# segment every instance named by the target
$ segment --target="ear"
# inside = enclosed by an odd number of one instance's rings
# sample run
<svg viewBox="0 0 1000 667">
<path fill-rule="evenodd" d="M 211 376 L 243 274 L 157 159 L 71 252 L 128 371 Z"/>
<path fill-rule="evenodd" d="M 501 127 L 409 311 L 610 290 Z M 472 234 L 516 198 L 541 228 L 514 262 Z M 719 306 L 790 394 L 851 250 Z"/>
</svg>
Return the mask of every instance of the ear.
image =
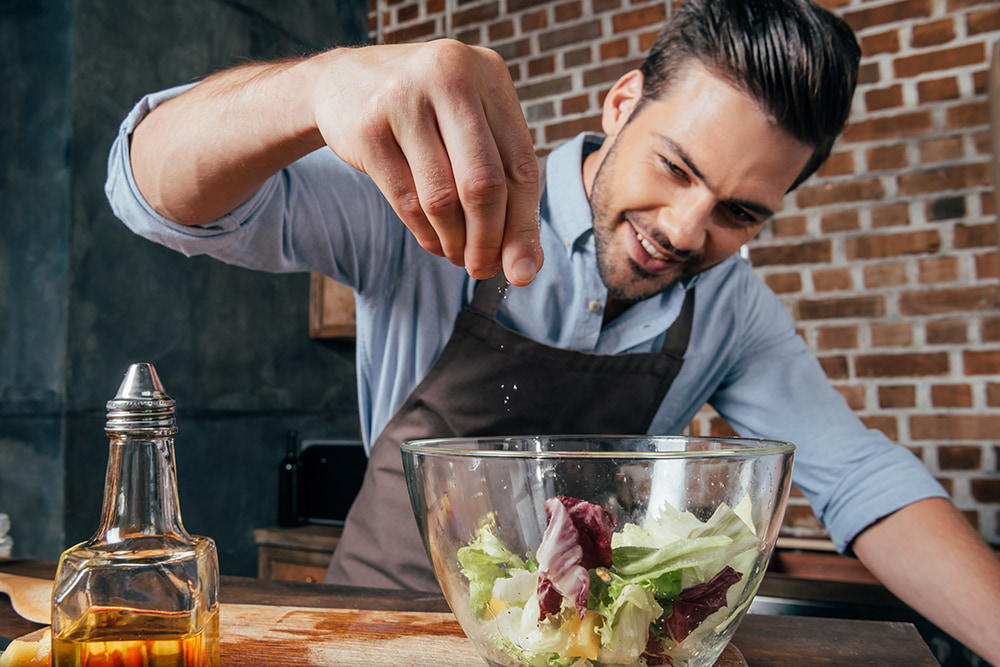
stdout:
<svg viewBox="0 0 1000 667">
<path fill-rule="evenodd" d="M 632 70 L 621 77 L 614 85 L 608 93 L 603 103 L 602 126 L 604 133 L 609 136 L 617 135 L 624 126 L 641 99 L 644 78 L 640 70 Z"/>
</svg>

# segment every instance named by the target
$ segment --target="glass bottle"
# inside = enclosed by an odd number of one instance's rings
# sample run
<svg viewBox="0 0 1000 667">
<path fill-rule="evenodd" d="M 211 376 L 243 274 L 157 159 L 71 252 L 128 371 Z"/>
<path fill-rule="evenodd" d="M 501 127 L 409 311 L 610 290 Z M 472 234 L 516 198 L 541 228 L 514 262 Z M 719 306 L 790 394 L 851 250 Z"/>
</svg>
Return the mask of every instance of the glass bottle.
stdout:
<svg viewBox="0 0 1000 667">
<path fill-rule="evenodd" d="M 93 538 L 68 549 L 60 557 L 53 592 L 52 615 L 52 667 L 119 665 L 123 667 L 213 667 L 219 665 L 218 564 L 214 540 L 188 534 L 183 526 L 179 508 L 173 446 L 176 425 L 173 401 L 166 393 L 151 363 L 131 364 L 115 398 L 107 402 L 106 432 L 111 440 L 101 523 Z"/>
</svg>

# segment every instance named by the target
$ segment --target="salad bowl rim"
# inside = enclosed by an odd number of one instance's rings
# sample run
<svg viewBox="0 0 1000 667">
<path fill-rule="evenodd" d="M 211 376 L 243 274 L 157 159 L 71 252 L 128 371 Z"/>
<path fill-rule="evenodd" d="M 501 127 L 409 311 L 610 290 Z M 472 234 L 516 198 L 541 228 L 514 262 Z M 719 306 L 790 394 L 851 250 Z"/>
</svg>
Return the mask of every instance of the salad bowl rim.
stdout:
<svg viewBox="0 0 1000 667">
<path fill-rule="evenodd" d="M 654 460 L 669 459 L 703 459 L 760 457 L 769 455 L 792 454 L 797 448 L 792 442 L 763 438 L 717 436 L 595 435 L 523 435 L 519 436 L 478 436 L 431 438 L 408 441 L 401 444 L 401 451 L 412 455 L 431 456 L 448 456 L 468 458 L 513 458 L 536 459 L 561 458 Z M 632 440 L 675 442 L 711 442 L 731 445 L 712 450 L 674 451 L 634 451 L 630 450 L 612 451 L 535 450 L 526 449 L 520 450 L 460 448 L 459 443 L 494 443 L 507 441 L 553 443 L 581 440 L 607 441 Z"/>
</svg>

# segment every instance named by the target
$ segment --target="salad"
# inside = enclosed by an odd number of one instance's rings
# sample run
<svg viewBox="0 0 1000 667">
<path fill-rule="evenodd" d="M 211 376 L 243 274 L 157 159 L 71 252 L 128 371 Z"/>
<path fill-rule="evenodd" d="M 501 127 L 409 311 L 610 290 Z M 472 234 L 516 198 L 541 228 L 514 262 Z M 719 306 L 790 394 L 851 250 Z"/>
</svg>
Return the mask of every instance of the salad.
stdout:
<svg viewBox="0 0 1000 667">
<path fill-rule="evenodd" d="M 472 612 L 484 623 L 490 642 L 518 663 L 535 667 L 608 667 L 614 665 L 680 665 L 704 647 L 705 638 L 728 619 L 728 599 L 737 599 L 757 555 L 757 539 L 751 522 L 748 496 L 733 509 L 723 503 L 706 522 L 667 504 L 642 526 L 627 523 L 616 533 L 616 518 L 599 506 L 561 495 L 545 501 L 547 526 L 537 552 L 518 555 L 510 551 L 489 529 L 483 528 L 472 541 L 457 552 L 462 571 L 468 581 Z"/>
</svg>

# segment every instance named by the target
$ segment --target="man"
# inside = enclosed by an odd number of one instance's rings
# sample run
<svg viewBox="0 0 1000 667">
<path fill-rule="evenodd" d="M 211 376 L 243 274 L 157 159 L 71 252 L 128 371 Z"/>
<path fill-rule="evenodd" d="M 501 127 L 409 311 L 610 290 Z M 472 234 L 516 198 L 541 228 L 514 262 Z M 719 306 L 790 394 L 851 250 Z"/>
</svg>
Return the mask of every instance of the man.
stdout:
<svg viewBox="0 0 1000 667">
<path fill-rule="evenodd" d="M 855 39 L 843 22 L 804 0 L 688 0 L 667 26 L 642 68 L 622 76 L 605 98 L 602 135 L 582 135 L 552 153 L 544 167 L 545 187 L 539 205 L 539 169 L 505 64 L 492 52 L 451 42 L 335 50 L 297 61 L 247 66 L 144 99 L 126 120 L 110 157 L 108 194 L 117 215 L 137 232 L 188 254 L 207 253 L 228 262 L 269 271 L 320 271 L 354 288 L 357 299 L 359 392 L 364 440 L 371 445 L 369 471 L 329 571 L 328 581 L 433 590 L 435 585 L 412 520 L 400 471 L 398 443 L 418 437 L 556 432 L 677 433 L 708 401 L 742 434 L 796 442 L 795 479 L 841 550 L 851 550 L 902 599 L 984 656 L 1000 663 L 1000 565 L 917 459 L 858 422 L 795 332 L 780 303 L 736 255 L 794 187 L 821 165 L 847 118 L 860 55 Z"/>
</svg>

